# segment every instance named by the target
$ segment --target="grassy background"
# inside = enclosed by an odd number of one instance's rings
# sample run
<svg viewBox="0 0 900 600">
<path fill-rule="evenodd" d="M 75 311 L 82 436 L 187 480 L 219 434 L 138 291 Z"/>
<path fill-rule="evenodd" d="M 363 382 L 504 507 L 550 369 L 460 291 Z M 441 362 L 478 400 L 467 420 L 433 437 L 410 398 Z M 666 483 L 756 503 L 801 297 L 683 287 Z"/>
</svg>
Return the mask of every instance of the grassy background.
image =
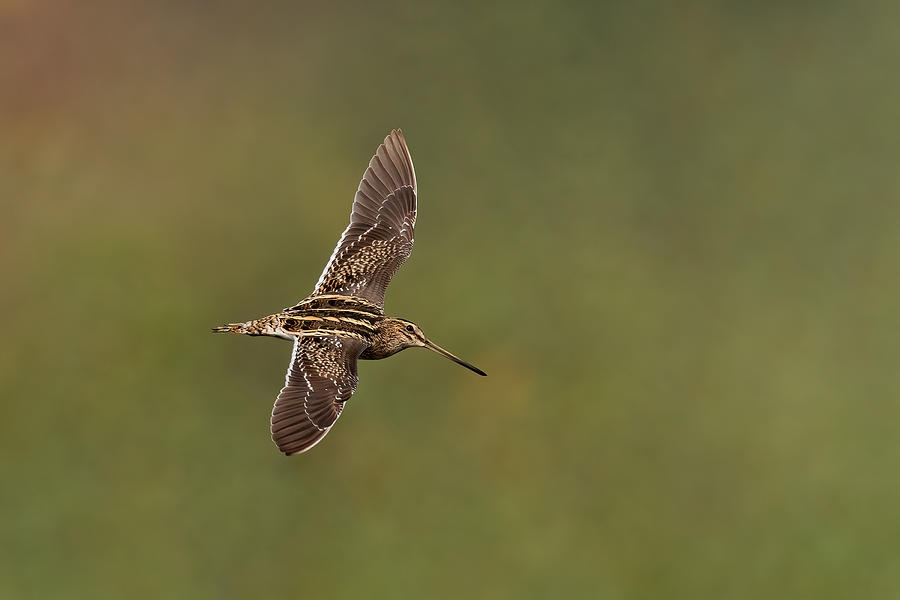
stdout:
<svg viewBox="0 0 900 600">
<path fill-rule="evenodd" d="M 889 3 L 460 2 L 242 3 L 159 2 L 143 6 L 4 0 L 0 2 L 0 598 L 528 598 L 884 598 L 900 596 L 900 495 L 898 289 L 900 262 L 900 87 L 896 74 L 900 9 Z M 275 311 L 308 294 L 346 221 L 357 180 L 378 143 L 392 127 L 404 127 L 421 181 L 416 251 L 388 291 L 387 312 L 416 320 L 434 340 L 490 373 L 482 379 L 424 350 L 360 366 L 361 385 L 333 434 L 310 454 L 285 460 L 268 439 L 268 415 L 290 355 L 287 342 L 212 335 L 208 327 Z"/>
</svg>

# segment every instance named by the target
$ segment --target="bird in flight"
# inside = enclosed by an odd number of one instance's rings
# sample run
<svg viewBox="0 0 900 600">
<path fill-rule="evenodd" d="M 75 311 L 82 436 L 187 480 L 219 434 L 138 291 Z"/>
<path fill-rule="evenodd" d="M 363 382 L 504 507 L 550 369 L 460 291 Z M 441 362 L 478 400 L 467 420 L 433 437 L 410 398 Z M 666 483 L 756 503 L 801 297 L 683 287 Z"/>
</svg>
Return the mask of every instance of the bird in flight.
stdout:
<svg viewBox="0 0 900 600">
<path fill-rule="evenodd" d="M 392 277 L 409 256 L 413 247 L 417 205 L 417 189 L 414 167 L 402 131 L 394 130 L 385 139 L 368 165 L 355 195 L 349 224 L 340 238 L 311 295 L 281 312 L 258 319 L 215 327 L 212 331 L 284 338 L 293 341 L 293 350 L 284 385 L 277 397 L 271 416 L 271 436 L 278 448 L 287 455 L 303 453 L 319 443 L 330 430 L 358 385 L 357 359 L 383 359 L 409 347 L 426 347 L 483 376 L 484 372 L 430 341 L 416 324 L 404 319 L 384 316 L 383 307 L 385 291 Z"/>
</svg>

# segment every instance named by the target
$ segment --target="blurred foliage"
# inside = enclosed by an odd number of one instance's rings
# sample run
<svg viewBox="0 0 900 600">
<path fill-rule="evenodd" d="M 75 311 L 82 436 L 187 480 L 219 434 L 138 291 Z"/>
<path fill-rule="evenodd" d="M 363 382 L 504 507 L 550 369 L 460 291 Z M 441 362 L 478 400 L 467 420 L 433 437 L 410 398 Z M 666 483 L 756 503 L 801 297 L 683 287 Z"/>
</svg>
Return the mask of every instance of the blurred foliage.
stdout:
<svg viewBox="0 0 900 600">
<path fill-rule="evenodd" d="M 145 4 L 0 1 L 0 402 L 0 597 L 5 598 L 461 598 L 884 598 L 900 596 L 898 305 L 900 153 L 897 6 L 832 2 L 227 3 L 165 2 Z M 308 294 L 346 221 L 355 185 L 377 144 L 392 127 L 404 127 L 416 164 L 421 190 L 416 251 L 388 291 L 387 312 L 413 319 L 436 341 L 490 373 L 483 379 L 423 350 L 360 366 L 362 384 L 334 432 L 310 454 L 285 460 L 268 439 L 268 416 L 290 354 L 284 341 L 210 335 L 209 326 L 275 311 Z"/>
</svg>

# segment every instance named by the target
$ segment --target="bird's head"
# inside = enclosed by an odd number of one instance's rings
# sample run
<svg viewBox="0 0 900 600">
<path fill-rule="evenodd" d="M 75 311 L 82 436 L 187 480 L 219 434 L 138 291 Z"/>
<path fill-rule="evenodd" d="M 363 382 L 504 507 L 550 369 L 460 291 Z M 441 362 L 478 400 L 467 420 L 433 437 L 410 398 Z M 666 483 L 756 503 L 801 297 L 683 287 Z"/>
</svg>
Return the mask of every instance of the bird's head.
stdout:
<svg viewBox="0 0 900 600">
<path fill-rule="evenodd" d="M 391 354 L 410 347 L 424 347 L 434 351 L 482 376 L 487 375 L 483 371 L 457 357 L 428 339 L 417 324 L 407 320 L 396 318 L 385 318 L 379 325 L 382 337 L 388 340 L 388 352 Z"/>
</svg>

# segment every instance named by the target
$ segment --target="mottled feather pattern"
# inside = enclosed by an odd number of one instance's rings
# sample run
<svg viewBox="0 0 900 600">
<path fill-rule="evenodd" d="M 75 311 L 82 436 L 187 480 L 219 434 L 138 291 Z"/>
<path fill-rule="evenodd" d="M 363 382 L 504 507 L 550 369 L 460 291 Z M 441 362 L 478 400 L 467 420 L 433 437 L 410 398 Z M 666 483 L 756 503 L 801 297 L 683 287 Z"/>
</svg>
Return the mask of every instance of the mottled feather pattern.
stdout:
<svg viewBox="0 0 900 600">
<path fill-rule="evenodd" d="M 291 365 L 286 376 L 285 386 L 278 395 L 271 417 L 271 429 L 272 439 L 285 454 L 294 454 L 308 450 L 321 440 L 340 415 L 345 402 L 354 392 L 358 383 L 356 364 L 358 356 L 367 345 L 361 340 L 319 336 L 300 338 L 295 342 Z"/>
<path fill-rule="evenodd" d="M 403 187 L 386 199 L 373 223 L 354 223 L 347 231 L 350 242 L 345 245 L 332 264 L 321 286 L 317 289 L 317 293 L 350 293 L 360 296 L 383 306 L 384 293 L 391 279 L 412 251 L 414 230 L 415 196 L 411 187 Z"/>
<path fill-rule="evenodd" d="M 216 327 L 214 331 L 273 336 L 295 340 L 292 355 L 284 386 L 277 397 L 271 416 L 271 436 L 281 451 L 289 455 L 307 451 L 323 439 L 342 412 L 344 405 L 357 388 L 357 359 L 382 359 L 408 347 L 427 347 L 481 375 L 485 373 L 451 354 L 427 339 L 415 323 L 401 319 L 385 317 L 383 309 L 385 291 L 391 279 L 412 252 L 417 209 L 417 193 L 415 172 L 403 134 L 397 129 L 385 138 L 368 165 L 355 196 L 350 220 L 311 295 L 281 313 L 251 321 Z"/>
<path fill-rule="evenodd" d="M 392 277 L 410 254 L 414 240 L 414 229 L 417 209 L 415 172 L 402 131 L 395 130 L 385 140 L 372 159 L 359 185 L 354 201 L 349 225 L 342 235 L 318 282 L 313 295 L 342 293 L 356 295 L 383 306 L 385 290 Z"/>
</svg>

